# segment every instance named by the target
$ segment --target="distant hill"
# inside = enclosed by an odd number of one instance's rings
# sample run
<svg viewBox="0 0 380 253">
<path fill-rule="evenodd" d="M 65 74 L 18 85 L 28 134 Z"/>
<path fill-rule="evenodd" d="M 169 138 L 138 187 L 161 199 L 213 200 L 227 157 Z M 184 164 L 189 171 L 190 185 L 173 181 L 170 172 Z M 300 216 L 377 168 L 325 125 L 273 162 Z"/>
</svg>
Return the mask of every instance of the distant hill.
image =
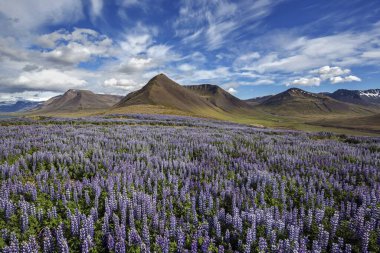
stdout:
<svg viewBox="0 0 380 253">
<path fill-rule="evenodd" d="M 234 96 L 220 87 L 216 85 L 208 84 L 202 84 L 200 85 L 189 85 L 184 87 L 196 93 L 210 102 L 215 106 L 227 112 L 239 111 L 242 109 L 247 109 L 251 106 L 246 102 Z"/>
<path fill-rule="evenodd" d="M 29 101 L 25 100 L 20 100 L 22 101 L 12 102 L 0 102 L 0 113 L 7 113 L 22 112 L 30 110 L 42 104 L 42 102 Z"/>
<path fill-rule="evenodd" d="M 57 96 L 50 99 L 45 102 L 34 110 L 34 112 L 47 112 L 51 113 L 58 112 L 74 112 L 84 110 L 89 110 L 106 109 L 111 107 L 120 101 L 123 98 L 120 96 L 110 95 L 96 94 L 90 91 L 86 90 L 75 90 L 71 89 L 62 95 Z"/>
<path fill-rule="evenodd" d="M 380 106 L 380 89 L 360 90 L 354 90 L 340 89 L 332 93 L 324 93 L 328 96 L 337 100 L 349 103 L 368 106 L 372 105 L 376 105 Z"/>
<path fill-rule="evenodd" d="M 295 115 L 319 115 L 335 113 L 340 113 L 338 114 L 347 113 L 365 113 L 371 111 L 361 106 L 346 103 L 332 98 L 328 96 L 321 94 L 317 94 L 305 91 L 301 89 L 296 88 L 292 88 L 276 95 L 270 97 L 261 102 L 257 107 L 271 112 L 275 114 L 292 116 Z"/>
<path fill-rule="evenodd" d="M 220 112 L 219 108 L 208 100 L 204 98 L 197 93 L 175 82 L 163 74 L 159 74 L 151 79 L 144 87 L 137 91 L 130 93 L 114 106 L 114 108 L 122 108 L 139 105 L 160 106 L 184 112 L 199 114 L 205 112 L 209 113 L 211 111 Z"/>
</svg>

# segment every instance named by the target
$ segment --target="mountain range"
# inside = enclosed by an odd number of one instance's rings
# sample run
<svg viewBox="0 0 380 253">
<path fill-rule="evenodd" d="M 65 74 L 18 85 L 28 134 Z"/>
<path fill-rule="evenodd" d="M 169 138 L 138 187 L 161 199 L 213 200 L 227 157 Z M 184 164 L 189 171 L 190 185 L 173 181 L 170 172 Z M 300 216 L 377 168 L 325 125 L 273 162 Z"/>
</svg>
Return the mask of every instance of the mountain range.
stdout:
<svg viewBox="0 0 380 253">
<path fill-rule="evenodd" d="M 28 111 L 42 104 L 44 102 L 39 102 L 23 100 L 18 100 L 20 101 L 10 102 L 0 102 L 0 113 L 4 113 L 21 112 Z"/>
<path fill-rule="evenodd" d="M 239 99 L 218 86 L 211 84 L 189 85 L 180 85 L 162 73 L 150 79 L 145 86 L 124 96 L 97 94 L 87 90 L 69 90 L 62 95 L 52 98 L 45 102 L 27 108 L 28 114 L 37 115 L 41 114 L 48 115 L 58 115 L 66 113 L 95 114 L 138 113 L 156 113 L 186 115 L 212 118 L 266 126 L 293 127 L 315 125 L 320 125 L 321 120 L 329 121 L 329 124 L 338 125 L 335 121 L 347 121 L 351 118 L 364 117 L 375 118 L 380 112 L 380 89 L 364 90 L 338 90 L 332 93 L 312 93 L 296 88 L 291 88 L 279 94 L 245 100 Z M 320 123 L 313 123 L 315 120 Z M 13 111 L 9 108 L 8 112 Z"/>
<path fill-rule="evenodd" d="M 350 113 L 359 114 L 368 112 L 369 109 L 352 103 L 348 103 L 343 99 L 336 99 L 331 96 L 324 94 L 318 94 L 309 92 L 296 88 L 292 88 L 278 94 L 261 99 L 256 106 L 266 111 L 281 115 L 292 115 L 296 114 L 305 115 L 332 114 L 343 114 Z"/>
<path fill-rule="evenodd" d="M 371 105 L 375 106 L 380 104 L 380 89 L 360 90 L 352 90 L 340 89 L 332 93 L 324 93 L 328 96 L 337 100 L 349 103 L 362 105 L 371 106 Z"/>
</svg>

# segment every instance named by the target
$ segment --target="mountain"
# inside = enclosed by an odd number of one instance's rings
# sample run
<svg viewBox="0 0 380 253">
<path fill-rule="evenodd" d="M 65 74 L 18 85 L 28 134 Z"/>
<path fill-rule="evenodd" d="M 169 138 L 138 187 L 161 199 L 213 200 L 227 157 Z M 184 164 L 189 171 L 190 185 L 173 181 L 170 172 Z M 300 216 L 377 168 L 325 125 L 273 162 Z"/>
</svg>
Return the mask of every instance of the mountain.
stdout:
<svg viewBox="0 0 380 253">
<path fill-rule="evenodd" d="M 173 109 L 178 111 L 199 114 L 211 111 L 216 112 L 220 112 L 220 109 L 209 101 L 190 89 L 186 88 L 175 82 L 163 74 L 159 74 L 151 79 L 144 87 L 137 91 L 130 93 L 114 106 L 114 108 L 124 108 L 134 106 L 142 106 L 144 105 L 162 107 L 169 109 Z"/>
<path fill-rule="evenodd" d="M 88 90 L 75 90 L 71 89 L 62 95 L 57 96 L 50 99 L 45 102 L 40 106 L 35 109 L 34 112 L 47 112 L 51 113 L 58 112 L 75 112 L 85 110 L 91 110 L 106 109 L 111 107 L 120 101 L 123 98 L 120 96 L 112 95 L 96 94 Z"/>
<path fill-rule="evenodd" d="M 232 95 L 220 87 L 216 85 L 208 84 L 202 84 L 200 85 L 194 85 L 182 86 L 196 93 L 200 96 L 208 101 L 215 106 L 227 112 L 237 111 L 241 109 L 247 109 L 251 106 L 246 102 Z"/>
<path fill-rule="evenodd" d="M 19 101 L 10 103 L 8 102 L 0 102 L 0 113 L 5 113 L 22 112 L 30 110 L 40 105 L 41 105 L 42 102 L 29 101 L 25 100 L 21 100 Z"/>
<path fill-rule="evenodd" d="M 258 97 L 245 100 L 245 102 L 251 105 L 256 105 L 260 104 L 273 96 L 274 95 L 268 95 L 266 96 Z"/>
<path fill-rule="evenodd" d="M 360 113 L 372 112 L 364 107 L 356 105 L 350 104 L 337 100 L 325 95 L 321 94 L 317 94 L 305 91 L 301 89 L 296 88 L 292 88 L 283 92 L 268 98 L 259 104 L 257 107 L 270 112 L 274 114 L 291 116 L 296 115 L 323 115 L 325 114 Z"/>
<path fill-rule="evenodd" d="M 375 105 L 380 105 L 380 89 L 360 90 L 352 90 L 340 89 L 332 93 L 324 93 L 328 96 L 337 100 L 349 103 L 368 106 Z"/>
</svg>

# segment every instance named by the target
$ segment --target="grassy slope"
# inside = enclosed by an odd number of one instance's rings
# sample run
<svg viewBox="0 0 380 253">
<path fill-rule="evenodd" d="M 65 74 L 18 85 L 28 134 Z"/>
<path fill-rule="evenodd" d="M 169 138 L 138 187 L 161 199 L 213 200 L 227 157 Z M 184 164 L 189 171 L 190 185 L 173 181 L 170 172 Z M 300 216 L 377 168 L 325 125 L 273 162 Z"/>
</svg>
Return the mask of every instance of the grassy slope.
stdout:
<svg viewBox="0 0 380 253">
<path fill-rule="evenodd" d="M 67 113 L 23 114 L 12 114 L 18 116 L 22 116 L 33 117 L 37 116 L 66 117 L 75 117 L 98 116 L 113 114 L 138 113 L 149 114 L 161 114 L 172 115 L 191 116 L 216 119 L 228 121 L 260 127 L 289 129 L 316 132 L 321 131 L 328 131 L 345 134 L 356 135 L 380 135 L 380 114 L 368 116 L 360 117 L 356 115 L 343 115 L 334 114 L 322 116 L 318 115 L 306 116 L 285 116 L 275 115 L 258 109 L 250 111 L 249 113 L 235 113 L 217 112 L 213 110 L 206 111 L 204 110 L 197 112 L 190 113 L 167 107 L 154 105 L 134 105 L 121 108 L 115 108 L 111 110 L 89 110 Z"/>
</svg>

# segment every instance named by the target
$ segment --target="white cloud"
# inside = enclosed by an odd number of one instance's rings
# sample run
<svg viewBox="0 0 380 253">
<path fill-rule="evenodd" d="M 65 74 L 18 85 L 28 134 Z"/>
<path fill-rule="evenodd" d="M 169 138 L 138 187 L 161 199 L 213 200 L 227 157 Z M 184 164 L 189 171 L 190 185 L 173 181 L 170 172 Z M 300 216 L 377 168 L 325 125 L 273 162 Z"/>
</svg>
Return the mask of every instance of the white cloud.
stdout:
<svg viewBox="0 0 380 253">
<path fill-rule="evenodd" d="M 135 35 L 128 35 L 124 41 L 120 43 L 122 49 L 130 54 L 138 54 L 146 51 L 149 46 L 153 43 L 152 38 L 150 34 L 139 34 Z"/>
<path fill-rule="evenodd" d="M 19 46 L 18 48 L 17 45 L 17 40 L 11 37 L 1 38 L 0 36 L 0 61 L 5 58 L 6 58 L 13 61 L 23 61 L 27 59 L 27 54 L 24 50 L 20 50 Z"/>
<path fill-rule="evenodd" d="M 228 67 L 219 67 L 218 68 L 209 70 L 197 70 L 193 73 L 191 78 L 195 79 L 196 80 L 208 80 L 217 79 L 228 78 L 231 74 Z"/>
<path fill-rule="evenodd" d="M 358 77 L 353 75 L 351 75 L 344 77 L 338 76 L 332 77 L 330 78 L 330 82 L 334 84 L 338 83 L 349 82 L 359 82 L 362 80 Z"/>
<path fill-rule="evenodd" d="M 286 85 L 290 85 L 313 86 L 319 86 L 322 81 L 326 81 L 326 80 L 333 84 L 347 82 L 359 82 L 362 80 L 358 77 L 353 75 L 347 75 L 351 73 L 351 69 L 344 69 L 340 67 L 334 66 L 336 67 L 324 66 L 323 67 L 310 71 L 311 74 L 315 74 L 319 76 L 317 77 L 305 77 L 297 79 L 286 84 Z"/>
<path fill-rule="evenodd" d="M 48 34 L 43 35 L 38 38 L 37 41 L 41 46 L 45 46 L 50 49 L 42 51 L 43 57 L 54 62 L 64 64 L 74 65 L 91 60 L 92 57 L 110 57 L 112 53 L 113 41 L 105 35 L 101 35 L 95 31 L 90 29 L 81 29 L 75 28 L 71 34 L 65 30 L 61 30 Z"/>
<path fill-rule="evenodd" d="M 321 79 L 317 77 L 312 77 L 310 78 L 303 78 L 297 79 L 286 84 L 287 86 L 291 85 L 304 86 L 319 86 L 321 82 Z"/>
<path fill-rule="evenodd" d="M 135 5 L 141 4 L 141 1 L 135 0 L 118 0 L 117 2 L 120 6 L 125 7 L 129 7 Z"/>
<path fill-rule="evenodd" d="M 349 74 L 351 72 L 350 69 L 343 69 L 339 67 L 336 67 L 324 66 L 320 68 L 315 70 L 313 70 L 309 73 L 316 74 L 318 74 L 322 80 L 325 80 L 334 77 L 338 76 L 345 75 Z"/>
<path fill-rule="evenodd" d="M 112 78 L 104 81 L 103 85 L 104 87 L 108 87 L 117 88 L 130 91 L 135 90 L 138 85 L 137 85 L 135 81 L 128 79 L 120 79 Z"/>
<path fill-rule="evenodd" d="M 273 80 L 269 79 L 261 79 L 254 82 L 255 85 L 265 85 L 274 84 L 275 82 Z"/>
<path fill-rule="evenodd" d="M 211 23 L 210 23 L 206 31 L 206 34 L 208 49 L 212 50 L 220 48 L 221 46 L 225 41 L 224 41 L 226 36 L 230 33 L 235 30 L 238 25 L 233 21 L 225 21 L 227 22 Z"/>
<path fill-rule="evenodd" d="M 161 62 L 172 61 L 178 60 L 180 56 L 171 49 L 172 47 L 167 45 L 159 44 L 155 45 L 154 45 L 148 48 L 146 53 L 148 57 L 161 61 Z"/>
<path fill-rule="evenodd" d="M 32 1 L 28 0 L 18 0 L 14 1 L 0 1 L 0 16 L 6 17 L 2 21 L 2 32 L 16 33 L 29 32 L 38 28 L 46 24 L 55 25 L 65 22 L 67 24 L 73 23 L 83 18 L 82 1 L 72 0 L 36 0 Z"/>
<path fill-rule="evenodd" d="M 191 43 L 191 45 L 203 46 L 210 50 L 220 49 L 225 43 L 233 41 L 237 36 L 234 32 L 241 28 L 244 29 L 248 27 L 251 29 L 258 25 L 260 20 L 270 14 L 272 10 L 281 0 L 257 0 L 253 2 L 249 0 L 245 0 L 237 2 L 226 1 L 222 0 L 211 1 L 193 0 L 182 0 L 179 15 L 173 25 L 176 31 L 176 35 L 181 38 L 185 44 Z"/>
<path fill-rule="evenodd" d="M 85 80 L 75 77 L 77 73 L 70 71 L 65 72 L 61 70 L 55 69 L 43 69 L 45 70 L 30 72 L 25 72 L 21 74 L 18 78 L 14 80 L 11 86 L 18 86 L 22 87 L 26 89 L 38 90 L 64 91 L 70 88 L 74 88 L 83 86 L 88 83 Z"/>
<path fill-rule="evenodd" d="M 232 94 L 236 94 L 237 92 L 238 91 L 233 88 L 231 86 L 228 90 L 227 88 L 227 92 L 228 92 Z"/>
<path fill-rule="evenodd" d="M 261 57 L 260 53 L 256 52 L 248 52 L 237 57 L 234 62 L 233 64 L 236 69 L 244 69 L 248 68 L 248 70 L 250 65 L 251 65 Z"/>
<path fill-rule="evenodd" d="M 100 16 L 101 16 L 103 7 L 103 0 L 91 0 L 91 9 L 92 19 L 94 19 Z"/>
<path fill-rule="evenodd" d="M 380 59 L 380 50 L 374 50 L 370 51 L 367 51 L 362 54 L 362 57 L 366 58 L 375 59 Z"/>
<path fill-rule="evenodd" d="M 257 60 L 245 65 L 235 65 L 235 67 L 240 67 L 246 70 L 254 71 L 260 73 L 272 73 L 283 72 L 281 73 L 307 72 L 321 66 L 338 65 L 344 70 L 342 67 L 348 67 L 358 65 L 379 65 L 378 56 L 380 56 L 375 48 L 380 38 L 380 28 L 373 26 L 360 32 L 349 31 L 321 37 L 310 37 L 299 35 L 293 31 L 286 30 L 284 31 L 275 31 L 267 35 L 262 36 L 256 39 L 251 43 L 256 46 L 256 50 L 260 51 L 261 57 Z M 243 52 L 240 57 L 247 53 Z M 261 52 L 267 52 L 265 55 Z"/>
<path fill-rule="evenodd" d="M 197 68 L 193 65 L 189 64 L 185 63 L 186 64 L 182 64 L 178 66 L 178 68 L 180 71 L 187 72 L 195 70 Z"/>
<path fill-rule="evenodd" d="M 138 31 L 133 31 L 130 33 L 125 35 L 123 41 L 119 43 L 121 50 L 119 50 L 117 54 L 119 65 L 117 68 L 120 72 L 127 74 L 136 74 L 141 75 L 144 71 L 148 71 L 160 67 L 165 67 L 167 63 L 171 63 L 181 59 L 181 56 L 174 51 L 171 46 L 163 44 L 155 44 L 152 35 L 156 33 L 154 28 L 145 27 L 140 25 L 141 29 Z"/>
<path fill-rule="evenodd" d="M 6 93 L 0 93 L 0 101 L 15 102 L 19 101 L 20 100 L 26 100 L 38 102 L 47 100 L 50 98 L 62 94 L 60 93 L 47 91 L 37 91 L 39 92 L 33 91 L 22 91 L 24 92 Z"/>
</svg>

